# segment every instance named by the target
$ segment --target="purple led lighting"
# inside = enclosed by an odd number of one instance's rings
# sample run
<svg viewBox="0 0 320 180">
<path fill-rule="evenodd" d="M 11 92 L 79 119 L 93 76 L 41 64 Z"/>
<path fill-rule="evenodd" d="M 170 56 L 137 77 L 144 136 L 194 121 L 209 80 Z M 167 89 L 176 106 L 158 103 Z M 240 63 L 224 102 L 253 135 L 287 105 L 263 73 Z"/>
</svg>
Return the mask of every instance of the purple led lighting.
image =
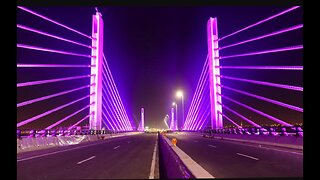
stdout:
<svg viewBox="0 0 320 180">
<path fill-rule="evenodd" d="M 174 130 L 175 125 L 174 121 L 175 123 L 174 119 L 175 115 L 174 117 L 174 109 L 172 106 L 171 111 L 171 118 L 170 129 L 173 130 Z"/>
<path fill-rule="evenodd" d="M 132 126 L 130 122 L 129 118 L 125 109 L 122 101 L 120 97 L 119 93 L 117 89 L 117 87 L 115 83 L 113 78 L 112 73 L 109 67 L 106 59 L 104 54 L 103 53 L 103 57 L 106 63 L 103 65 L 105 65 L 107 70 L 106 72 L 110 74 L 108 75 L 112 78 L 110 78 L 112 83 L 111 84 L 114 89 L 115 92 L 117 96 L 117 101 L 119 105 L 120 103 L 120 107 L 122 111 L 125 116 L 126 120 L 127 118 L 127 123 L 129 123 L 130 130 L 133 130 Z"/>
<path fill-rule="evenodd" d="M 91 50 L 92 46 L 91 46 L 80 43 L 67 39 L 57 36 L 44 32 L 38 30 L 25 26 L 17 24 L 17 27 L 25 30 L 33 32 L 46 36 L 54 38 L 60 40 L 71 43 L 85 47 L 90 48 Z"/>
<path fill-rule="evenodd" d="M 256 52 L 246 53 L 233 55 L 217 57 L 214 59 L 224 59 L 238 57 L 246 56 L 257 55 L 270 53 L 286 51 L 294 50 L 303 49 L 303 45 L 295 45 L 297 46 L 292 46 L 281 48 L 269 50 L 260 51 Z"/>
<path fill-rule="evenodd" d="M 113 127 L 114 126 L 116 130 L 122 130 L 123 128 L 119 123 L 117 120 L 118 119 L 110 107 L 108 103 L 103 103 L 102 105 L 102 109 L 106 111 L 103 111 L 102 110 L 102 114 L 106 117 L 108 117 L 112 119 L 112 121 L 108 123 L 110 123 L 111 126 L 113 123 Z M 103 100 L 107 102 L 104 97 L 103 96 Z M 104 113 L 105 112 L 108 114 L 106 116 Z M 110 114 L 109 112 L 110 110 Z"/>
<path fill-rule="evenodd" d="M 299 6 L 295 6 L 293 7 L 288 9 L 277 14 L 267 18 L 251 25 L 250 25 L 235 32 L 225 36 L 217 40 L 220 41 L 228 37 L 230 37 L 245 30 L 246 30 L 255 26 L 263 23 L 267 21 L 277 17 L 284 14 L 289 12 L 295 9 L 299 8 Z"/>
<path fill-rule="evenodd" d="M 58 96 L 72 92 L 83 89 L 87 88 L 93 85 L 93 84 L 89 85 L 88 85 L 73 89 L 65 91 L 51 95 L 46 96 L 38 98 L 31 100 L 26 101 L 21 103 L 18 103 L 17 106 L 18 107 L 24 106 L 30 104 L 44 100 L 54 97 Z"/>
<path fill-rule="evenodd" d="M 114 114 L 111 110 L 109 106 L 109 104 L 107 104 L 107 107 L 103 102 L 102 106 L 102 113 L 106 118 L 110 126 L 114 127 L 115 130 L 117 130 L 121 129 L 121 127 L 117 121 L 115 120 L 117 119 Z M 108 116 L 111 120 L 111 123 L 108 119 Z M 107 113 L 107 115 L 104 113 L 105 112 Z M 102 99 L 106 101 L 104 98 Z M 110 110 L 111 114 L 109 113 Z M 104 108 L 105 111 L 103 111 Z M 109 107 L 109 111 L 108 110 Z"/>
<path fill-rule="evenodd" d="M 115 123 L 110 123 L 113 122 L 112 119 L 113 118 L 109 115 L 109 117 L 104 113 L 104 111 L 102 111 L 102 114 L 103 118 L 107 120 L 108 121 L 108 125 L 110 126 L 112 130 L 114 130 L 118 131 L 119 129 L 116 124 L 115 126 Z M 102 109 L 106 108 L 104 107 L 106 106 L 102 105 Z M 109 122 L 109 118 L 110 117 L 110 120 Z"/>
<path fill-rule="evenodd" d="M 183 126 L 183 130 L 185 130 L 187 126 L 188 125 L 190 120 L 190 115 L 191 117 L 194 108 L 194 104 L 196 100 L 194 99 L 197 99 L 198 93 L 200 86 L 203 81 L 203 77 L 205 74 L 205 72 L 203 72 L 207 69 L 208 65 L 207 67 L 208 60 L 207 62 L 208 57 L 208 55 L 202 68 L 202 70 L 196 87 L 196 90 L 193 96 L 190 107 L 189 108 L 187 115 L 186 120 Z"/>
<path fill-rule="evenodd" d="M 112 130 L 110 129 L 115 130 L 113 129 L 109 127 L 111 125 L 107 126 L 109 125 L 105 122 L 104 118 L 102 118 L 102 122 L 107 129 L 110 130 Z M 102 117 L 104 115 L 102 111 Z"/>
<path fill-rule="evenodd" d="M 233 121 L 228 117 L 224 114 L 219 111 L 218 114 L 222 115 L 224 117 L 228 120 L 239 128 L 243 128 L 242 127 Z"/>
<path fill-rule="evenodd" d="M 223 128 L 223 121 L 222 117 L 218 115 L 218 111 L 222 112 L 222 106 L 216 103 L 219 102 L 217 101 L 222 102 L 221 97 L 216 95 L 218 94 L 216 93 L 221 93 L 221 88 L 216 86 L 216 84 L 220 84 L 220 77 L 215 76 L 220 74 L 220 69 L 216 68 L 215 67 L 215 66 L 219 66 L 220 60 L 215 58 L 219 57 L 219 50 L 217 50 L 219 47 L 218 40 L 217 42 L 218 36 L 218 29 L 217 18 L 210 18 L 207 23 L 207 42 L 208 46 L 209 68 L 209 78 L 210 100 L 211 122 L 211 128 L 214 129 L 218 129 Z"/>
<path fill-rule="evenodd" d="M 76 76 L 64 78 L 60 78 L 47 80 L 34 81 L 30 82 L 18 83 L 17 86 L 18 87 L 30 86 L 35 85 L 43 84 L 47 83 L 56 82 L 70 80 L 84 78 L 93 76 L 95 75 L 84 75 L 82 76 Z"/>
<path fill-rule="evenodd" d="M 202 100 L 204 96 L 204 91 L 206 90 L 205 87 L 209 85 L 208 84 L 207 77 L 203 82 L 201 89 L 198 93 L 197 98 L 195 101 L 194 108 L 190 115 L 190 120 L 186 127 L 189 129 L 192 128 L 195 123 L 197 119 L 198 113 Z"/>
<path fill-rule="evenodd" d="M 196 105 L 199 99 L 200 93 L 202 90 L 203 92 L 203 84 L 206 82 L 208 73 L 207 74 L 208 68 L 208 60 L 207 62 L 208 57 L 207 57 L 202 69 L 197 85 L 196 90 L 194 93 L 191 104 L 188 111 L 184 127 L 187 128 L 189 126 L 191 119 L 192 121 L 191 116 L 195 115 L 194 114 L 194 110 L 195 112 Z"/>
<path fill-rule="evenodd" d="M 141 130 L 144 131 L 144 108 L 141 108 Z"/>
<path fill-rule="evenodd" d="M 206 91 L 204 92 L 206 93 L 203 93 L 200 100 L 199 99 L 199 104 L 197 105 L 197 109 L 194 116 L 193 115 L 193 120 L 190 126 L 191 131 L 192 130 L 196 128 L 201 122 L 202 115 L 200 114 L 204 114 L 201 112 L 203 112 L 203 108 L 206 108 L 206 102 L 208 102 L 207 98 L 209 97 L 206 96 L 204 96 L 210 94 Z M 205 89 L 205 90 L 209 90 L 209 88 Z M 210 100 L 209 101 L 210 103 Z M 209 106 L 210 108 L 210 105 Z"/>
<path fill-rule="evenodd" d="M 60 26 L 72 31 L 77 33 L 90 39 L 94 39 L 92 37 L 71 28 L 56 21 L 52 20 L 48 18 L 33 11 L 21 6 L 17 6 L 17 8 L 21 9 L 34 15 L 41 18 L 53 23 Z"/>
<path fill-rule="evenodd" d="M 203 119 L 199 122 L 198 126 L 193 130 L 197 131 L 203 129 L 204 123 L 205 125 L 206 120 L 210 114 L 210 106 L 208 106 L 208 110 L 207 108 L 203 114 L 201 119 Z"/>
<path fill-rule="evenodd" d="M 205 87 L 209 86 L 208 85 L 207 78 L 208 80 L 208 73 L 205 73 L 206 72 L 205 70 L 204 74 L 203 78 L 198 80 L 202 80 L 201 81 L 198 87 L 199 87 L 197 92 L 195 92 L 195 98 L 192 104 L 191 105 L 189 112 L 188 111 L 189 116 L 187 116 L 187 121 L 188 119 L 186 126 L 184 127 L 189 128 L 190 128 L 190 126 L 195 122 L 193 122 L 197 111 L 198 110 L 201 99 L 203 96 L 203 91 L 205 91 Z"/>
<path fill-rule="evenodd" d="M 105 110 L 105 111 L 107 114 L 107 115 L 105 114 L 103 110 L 102 110 L 102 114 L 108 122 L 109 126 L 112 126 L 110 127 L 114 130 L 118 130 L 117 131 L 120 129 L 117 124 L 113 121 L 112 120 L 114 119 L 109 113 L 104 104 L 102 105 L 102 109 L 106 109 Z M 109 118 L 111 119 L 109 122 Z"/>
<path fill-rule="evenodd" d="M 284 107 L 295 110 L 301 112 L 303 112 L 303 108 L 302 108 L 295 106 L 284 103 L 274 100 L 260 96 L 253 94 L 249 93 L 239 90 L 223 85 L 218 85 L 221 86 L 223 88 L 227 89 L 243 94 L 256 98 L 262 100 Z"/>
<path fill-rule="evenodd" d="M 240 42 L 229 45 L 222 47 L 218 48 L 218 50 L 220 50 L 235 46 L 243 44 L 257 40 L 263 39 L 264 38 L 269 37 L 283 33 L 298 29 L 303 27 L 303 24 L 298 24 L 300 25 L 297 25 L 284 29 L 277 31 L 267 34 L 254 38 Z"/>
<path fill-rule="evenodd" d="M 90 116 L 89 123 L 89 128 L 95 130 L 101 130 L 102 124 L 102 86 L 103 88 L 102 79 L 102 71 L 103 61 L 102 54 L 103 56 L 104 25 L 103 21 L 102 16 L 99 12 L 96 11 L 96 15 L 92 15 L 92 36 L 93 38 L 91 42 L 91 46 L 96 48 L 91 48 L 91 61 L 90 65 L 92 66 L 90 70 L 91 70 L 91 74 L 96 74 L 95 78 L 91 76 L 90 83 L 95 83 L 96 85 L 91 87 L 90 89 L 90 93 L 96 92 L 95 96 L 90 97 L 90 102 L 96 102 L 96 104 L 92 106 L 90 106 L 90 112 L 94 111 L 95 113 L 94 115 Z"/>
<path fill-rule="evenodd" d="M 94 102 L 90 104 L 71 114 L 62 119 L 51 125 L 45 128 L 45 130 L 49 130 L 58 125 L 67 120 L 71 117 L 86 109 L 91 105 L 95 103 Z"/>
<path fill-rule="evenodd" d="M 111 92 L 112 96 L 112 102 L 113 104 L 116 108 L 117 112 L 121 118 L 120 119 L 125 126 L 126 126 L 126 130 L 129 129 L 130 129 L 130 127 L 127 122 L 125 118 L 124 112 L 121 110 L 120 105 L 117 100 L 117 96 L 114 89 L 113 90 L 112 82 L 109 77 L 108 74 L 106 76 L 105 73 L 103 73 L 105 80 L 105 81 L 102 81 L 106 84 L 109 89 L 108 93 L 109 92 Z M 106 81 L 109 81 L 109 83 L 107 82 Z"/>
<path fill-rule="evenodd" d="M 68 64 L 70 65 L 54 64 L 17 64 L 17 67 L 21 68 L 25 68 L 32 67 L 32 68 L 37 67 L 37 68 L 44 67 L 54 67 L 52 68 L 61 67 L 67 67 L 76 68 L 80 67 L 87 68 L 94 67 L 96 66 L 86 65 L 76 65 Z"/>
<path fill-rule="evenodd" d="M 274 70 L 303 70 L 303 66 L 215 66 L 215 68 L 226 69 L 257 69 Z"/>
<path fill-rule="evenodd" d="M 202 115 L 201 115 L 197 124 L 192 130 L 199 131 L 197 130 L 201 129 L 206 120 L 206 119 L 208 116 L 210 112 L 210 106 L 208 103 L 206 107 L 205 105 L 205 108 L 202 113 Z"/>
<path fill-rule="evenodd" d="M 85 117 L 78 121 L 74 124 L 67 129 L 69 130 L 73 128 L 82 122 L 91 115 L 94 113 L 92 111 L 91 113 L 85 116 Z"/>
<path fill-rule="evenodd" d="M 77 56 L 86 57 L 91 58 L 92 57 L 91 55 L 81 54 L 70 52 L 58 50 L 51 49 L 35 46 L 28 45 L 22 44 L 17 44 L 17 47 L 22 48 L 34 50 L 36 50 L 48 52 L 63 54 Z"/>
<path fill-rule="evenodd" d="M 126 130 L 127 128 L 122 120 L 120 113 L 119 115 L 119 110 L 117 106 L 116 106 L 114 102 L 114 98 L 110 93 L 109 91 L 108 91 L 103 88 L 103 93 L 104 91 L 106 95 L 108 95 L 109 98 L 108 99 L 109 101 L 106 100 L 104 95 L 103 97 L 102 95 L 102 98 L 106 101 L 104 102 L 109 102 L 109 104 L 107 104 L 108 107 L 112 114 L 114 115 L 116 123 L 117 122 L 119 122 L 119 124 L 121 128 L 121 130 Z M 106 90 L 107 92 L 109 93 L 106 93 Z M 112 108 L 109 107 L 112 106 Z"/>
<path fill-rule="evenodd" d="M 219 75 L 219 77 L 227 79 L 236 80 L 246 82 L 257 84 L 269 86 L 281 88 L 286 89 L 294 90 L 299 91 L 303 91 L 303 87 L 299 87 L 295 86 L 285 85 L 273 83 L 260 81 L 245 79 L 232 77 Z"/>
<path fill-rule="evenodd" d="M 244 120 L 256 127 L 259 127 L 260 129 L 261 126 L 255 123 L 242 115 L 231 109 L 224 105 L 219 102 L 217 103 L 219 104 L 226 109 L 235 114 Z"/>
<path fill-rule="evenodd" d="M 61 109 L 68 106 L 80 101 L 89 97 L 95 94 L 91 94 L 86 96 L 85 96 L 79 99 L 66 104 L 53 109 L 38 115 L 23 121 L 17 124 L 17 127 L 19 127 L 29 123 L 38 119 L 52 113 Z"/>
<path fill-rule="evenodd" d="M 114 113 L 116 116 L 116 120 L 120 123 L 122 128 L 124 129 L 122 130 L 128 130 L 129 128 L 127 124 L 125 124 L 125 121 L 120 111 L 119 107 L 115 102 L 115 96 L 108 91 L 107 89 L 103 88 L 102 87 L 103 92 L 108 96 L 108 100 L 110 101 L 106 101 L 106 99 L 103 99 L 107 102 L 109 102 L 108 108 L 109 107 L 110 111 L 114 112 Z M 109 89 L 110 89 L 109 85 L 105 85 L 105 83 L 106 82 L 102 81 L 104 85 L 104 87 L 109 87 Z M 111 109 L 110 107 L 111 105 L 112 107 Z"/>
<path fill-rule="evenodd" d="M 253 108 L 237 101 L 230 98 L 224 95 L 218 94 L 221 96 L 226 99 L 228 99 L 228 100 L 233 102 L 246 108 L 261 115 L 266 117 L 273 121 L 274 121 L 284 126 L 294 126 L 281 120 L 265 113 L 263 113 L 263 112 Z"/>
<path fill-rule="evenodd" d="M 204 105 L 205 93 L 205 92 L 207 93 L 208 88 L 205 88 L 207 85 L 208 87 L 208 81 L 205 81 L 204 88 L 203 89 L 204 89 L 200 95 L 199 101 L 197 102 L 195 112 L 194 110 L 194 115 L 192 117 L 192 122 L 191 122 L 189 127 L 191 130 L 195 128 L 194 127 L 199 123 L 198 117 L 201 109 L 201 105 Z"/>
<path fill-rule="evenodd" d="M 119 120 L 121 120 L 122 124 L 124 125 L 126 130 L 129 129 L 128 123 L 127 125 L 125 122 L 124 115 L 122 113 L 120 109 L 119 104 L 116 103 L 116 97 L 113 91 L 112 92 L 111 84 L 106 82 L 103 79 L 104 87 L 108 87 L 109 89 L 110 90 L 106 89 L 106 91 L 107 91 L 110 98 L 112 102 L 112 105 L 116 108 L 113 108 L 117 111 L 115 111 L 118 116 Z M 107 80 L 104 73 L 103 74 L 104 78 Z M 104 88 L 103 89 L 104 91 Z"/>
<path fill-rule="evenodd" d="M 106 89 L 106 91 L 104 87 L 109 87 L 105 85 L 104 84 L 103 91 L 108 97 L 108 101 L 104 98 L 104 95 L 103 98 L 106 102 L 110 102 L 109 103 L 108 108 L 109 108 L 113 115 L 116 115 L 113 117 L 117 117 L 114 119 L 119 122 L 121 126 L 121 127 L 123 130 L 127 130 L 128 128 L 128 127 L 124 122 L 123 117 L 121 115 L 121 111 L 120 113 L 119 108 L 115 103 L 115 99 L 114 101 L 115 97 Z M 105 83 L 104 80 L 103 83 Z M 112 108 L 109 107 L 111 106 Z"/>
</svg>

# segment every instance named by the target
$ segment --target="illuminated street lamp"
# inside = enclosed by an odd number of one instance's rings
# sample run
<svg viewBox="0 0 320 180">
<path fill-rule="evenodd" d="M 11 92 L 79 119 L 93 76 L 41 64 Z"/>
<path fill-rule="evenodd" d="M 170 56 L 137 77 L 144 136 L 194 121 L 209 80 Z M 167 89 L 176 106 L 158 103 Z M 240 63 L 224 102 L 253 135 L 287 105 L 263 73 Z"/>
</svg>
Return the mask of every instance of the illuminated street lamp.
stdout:
<svg viewBox="0 0 320 180">
<path fill-rule="evenodd" d="M 181 98 L 182 106 L 182 127 L 184 124 L 184 98 L 183 93 L 180 89 L 178 92 L 177 90 L 176 96 L 179 98 Z"/>
</svg>

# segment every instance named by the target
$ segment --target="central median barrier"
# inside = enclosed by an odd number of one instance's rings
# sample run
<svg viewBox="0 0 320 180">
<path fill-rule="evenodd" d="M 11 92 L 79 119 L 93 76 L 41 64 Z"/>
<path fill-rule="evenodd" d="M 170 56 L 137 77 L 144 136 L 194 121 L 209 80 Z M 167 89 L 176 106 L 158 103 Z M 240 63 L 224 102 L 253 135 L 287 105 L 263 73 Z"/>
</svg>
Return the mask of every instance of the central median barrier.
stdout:
<svg viewBox="0 0 320 180">
<path fill-rule="evenodd" d="M 17 153 L 32 151 L 49 148 L 60 146 L 66 146 L 78 144 L 87 142 L 91 142 L 101 140 L 107 140 L 113 138 L 124 136 L 132 135 L 142 133 L 140 132 L 123 132 L 125 133 L 106 134 L 84 135 L 73 135 L 67 136 L 45 137 L 33 137 L 17 138 Z"/>
<path fill-rule="evenodd" d="M 159 164 L 160 174 L 160 179 L 184 179 L 207 178 L 215 178 L 205 170 L 185 153 L 179 148 L 174 144 L 178 143 L 175 138 L 172 143 L 168 138 L 167 138 L 165 134 L 160 134 L 159 132 L 158 137 L 159 135 L 158 141 L 159 139 L 159 160 L 160 166 Z"/>
</svg>

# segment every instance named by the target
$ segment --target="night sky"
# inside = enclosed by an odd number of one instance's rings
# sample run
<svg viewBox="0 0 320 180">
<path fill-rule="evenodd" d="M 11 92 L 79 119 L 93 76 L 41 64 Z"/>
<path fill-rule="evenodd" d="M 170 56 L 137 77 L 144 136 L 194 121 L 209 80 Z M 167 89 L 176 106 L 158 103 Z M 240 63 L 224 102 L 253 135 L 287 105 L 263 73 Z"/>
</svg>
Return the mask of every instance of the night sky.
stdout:
<svg viewBox="0 0 320 180">
<path fill-rule="evenodd" d="M 209 17 L 217 17 L 219 38 L 224 36 L 289 8 L 284 6 L 153 6 L 112 6 L 108 7 L 97 7 L 103 16 L 105 29 L 104 33 L 104 52 L 129 118 L 138 125 L 141 107 L 145 107 L 145 126 L 165 128 L 163 120 L 165 115 L 169 113 L 172 101 L 178 102 L 179 117 L 181 115 L 181 101 L 175 97 L 176 90 L 182 89 L 184 93 L 185 115 L 186 117 L 207 53 L 207 38 L 206 25 Z M 28 7 L 30 9 L 86 34 L 91 36 L 91 24 L 92 16 L 95 12 L 94 7 L 80 6 L 68 6 L 64 7 Z M 227 59 L 219 61 L 221 65 L 303 66 L 303 55 L 301 50 Z M 299 24 L 303 23 L 303 8 L 299 8 L 291 12 L 220 42 L 220 47 Z M 302 71 L 252 70 L 231 70 L 223 69 L 220 74 L 237 77 L 303 87 L 302 76 Z M 221 56 L 299 45 L 303 43 L 302 28 L 282 35 L 220 51 Z M 222 84 L 303 108 L 302 92 L 281 89 L 223 79 Z M 304 114 L 227 90 L 222 89 L 222 94 L 263 111 L 289 123 L 302 123 Z M 77 57 L 17 48 L 17 63 L 50 64 L 90 64 L 90 58 Z M 17 68 L 17 83 L 24 82 L 89 74 L 89 68 Z M 19 88 L 17 92 L 17 103 L 89 84 L 89 78 L 63 82 Z M 50 23 L 17 8 L 17 23 L 90 45 L 91 40 Z M 90 54 L 90 49 L 74 45 L 23 30 L 17 28 L 17 43 L 25 44 L 85 54 Z M 19 122 L 89 94 L 89 88 L 17 109 L 17 122 Z M 83 107 L 89 103 L 89 98 L 64 109 L 21 127 L 23 129 L 41 129 Z M 227 106 L 254 120 L 257 124 L 274 124 L 273 122 L 227 100 L 222 99 L 223 103 Z M 89 108 L 65 122 L 60 126 L 70 126 L 89 113 Z M 224 113 L 240 124 L 240 119 L 225 109 Z M 231 124 L 225 119 L 226 126 Z M 82 125 L 89 123 L 85 121 Z"/>
</svg>

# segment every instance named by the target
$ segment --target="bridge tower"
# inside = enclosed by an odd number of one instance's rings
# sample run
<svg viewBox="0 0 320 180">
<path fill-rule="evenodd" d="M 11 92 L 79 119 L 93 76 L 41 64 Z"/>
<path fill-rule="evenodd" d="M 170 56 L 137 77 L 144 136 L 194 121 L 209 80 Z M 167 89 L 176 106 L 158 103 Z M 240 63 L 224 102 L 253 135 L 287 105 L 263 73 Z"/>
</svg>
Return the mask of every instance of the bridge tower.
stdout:
<svg viewBox="0 0 320 180">
<path fill-rule="evenodd" d="M 144 108 L 141 108 L 141 131 L 144 131 Z"/>
<path fill-rule="evenodd" d="M 92 56 L 91 61 L 91 73 L 90 84 L 95 84 L 90 87 L 90 94 L 94 93 L 94 95 L 90 96 L 90 104 L 94 102 L 94 104 L 90 106 L 90 111 L 88 112 L 92 112 L 94 113 L 90 116 L 89 123 L 90 129 L 97 130 L 101 130 L 102 114 L 102 78 L 103 74 L 102 73 L 104 60 L 103 62 L 103 34 L 104 26 L 102 17 L 101 13 L 97 11 L 95 15 L 92 16 L 92 48 L 93 46 L 91 53 Z"/>
<path fill-rule="evenodd" d="M 216 85 L 216 84 L 220 84 L 220 69 L 215 67 L 220 65 L 219 64 L 219 58 L 218 60 L 219 54 L 218 37 L 217 18 L 212 18 L 212 17 L 208 20 L 207 25 L 207 39 L 208 49 L 209 77 L 210 101 L 211 123 L 211 127 L 212 129 L 216 129 L 223 128 L 223 125 L 222 116 L 218 114 L 218 111 L 222 113 L 222 109 L 221 104 L 216 103 L 218 102 L 222 103 L 220 95 L 219 97 L 216 93 L 221 94 L 221 87 Z"/>
</svg>

